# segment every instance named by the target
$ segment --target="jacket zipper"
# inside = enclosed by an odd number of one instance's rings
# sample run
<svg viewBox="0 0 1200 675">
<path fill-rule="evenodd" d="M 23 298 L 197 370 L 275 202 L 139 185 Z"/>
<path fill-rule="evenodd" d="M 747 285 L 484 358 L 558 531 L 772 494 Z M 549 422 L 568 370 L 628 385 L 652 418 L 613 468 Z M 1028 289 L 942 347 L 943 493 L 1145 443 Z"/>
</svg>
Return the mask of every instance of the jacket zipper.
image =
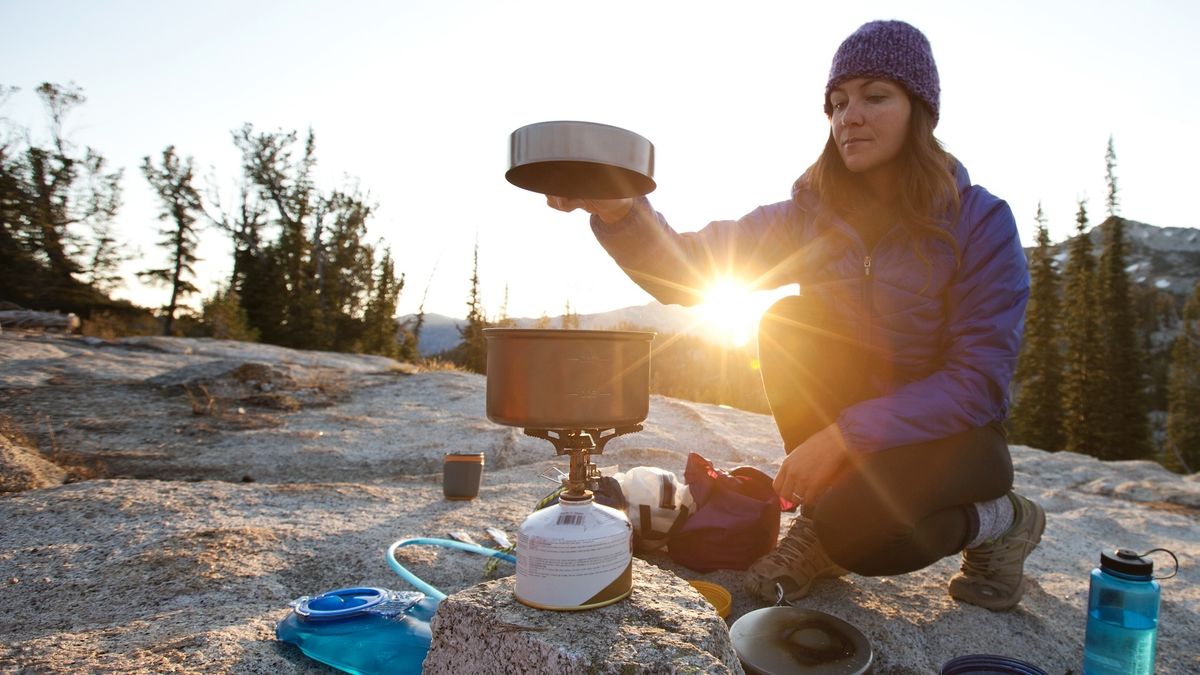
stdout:
<svg viewBox="0 0 1200 675">
<path fill-rule="evenodd" d="M 863 260 L 864 278 L 863 299 L 864 303 L 863 340 L 864 345 L 869 348 L 871 344 L 872 324 L 873 290 L 873 280 L 871 274 L 872 259 L 870 255 L 866 255 Z"/>
</svg>

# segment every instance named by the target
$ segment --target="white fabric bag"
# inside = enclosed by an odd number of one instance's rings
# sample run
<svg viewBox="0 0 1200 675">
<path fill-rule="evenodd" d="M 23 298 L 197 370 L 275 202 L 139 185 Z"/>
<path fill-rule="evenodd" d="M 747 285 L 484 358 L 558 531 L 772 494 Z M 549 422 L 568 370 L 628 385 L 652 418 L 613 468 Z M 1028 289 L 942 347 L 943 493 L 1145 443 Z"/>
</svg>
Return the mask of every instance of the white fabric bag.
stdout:
<svg viewBox="0 0 1200 675">
<path fill-rule="evenodd" d="M 659 549 L 666 545 L 671 528 L 681 516 L 694 510 L 695 506 L 687 485 L 678 480 L 674 473 L 660 468 L 640 466 L 614 476 L 620 485 L 628 504 L 628 515 L 634 530 L 634 546 L 639 552 Z"/>
</svg>

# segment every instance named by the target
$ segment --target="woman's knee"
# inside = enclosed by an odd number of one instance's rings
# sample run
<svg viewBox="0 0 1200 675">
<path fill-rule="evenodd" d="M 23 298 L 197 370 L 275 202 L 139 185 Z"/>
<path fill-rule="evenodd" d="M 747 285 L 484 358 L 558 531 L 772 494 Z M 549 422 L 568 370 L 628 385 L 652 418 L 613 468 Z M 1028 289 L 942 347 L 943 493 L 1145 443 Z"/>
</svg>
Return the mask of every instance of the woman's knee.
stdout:
<svg viewBox="0 0 1200 675">
<path fill-rule="evenodd" d="M 811 323 L 811 304 L 805 297 L 797 295 L 785 297 L 773 303 L 770 307 L 762 316 L 759 323 L 759 340 L 760 348 L 780 343 L 780 338 L 785 336 L 799 334 L 801 327 Z"/>
<path fill-rule="evenodd" d="M 760 341 L 763 335 L 794 336 L 825 341 L 832 339 L 839 341 L 853 341 L 857 334 L 854 326 L 847 317 L 839 315 L 836 309 L 812 297 L 801 295 L 794 295 L 784 297 L 774 302 L 762 316 L 759 323 Z"/>
</svg>

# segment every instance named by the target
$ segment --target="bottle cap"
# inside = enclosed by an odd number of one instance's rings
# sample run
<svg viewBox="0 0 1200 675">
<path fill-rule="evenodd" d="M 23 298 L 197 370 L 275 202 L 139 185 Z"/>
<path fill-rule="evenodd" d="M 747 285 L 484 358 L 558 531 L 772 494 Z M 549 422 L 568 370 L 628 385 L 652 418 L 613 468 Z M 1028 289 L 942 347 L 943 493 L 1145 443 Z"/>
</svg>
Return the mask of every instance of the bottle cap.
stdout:
<svg viewBox="0 0 1200 675">
<path fill-rule="evenodd" d="M 1100 565 L 1102 570 L 1112 571 L 1132 576 L 1145 577 L 1151 577 L 1153 570 L 1153 562 L 1128 549 L 1118 549 L 1111 553 L 1107 551 L 1102 552 Z"/>
<path fill-rule="evenodd" d="M 728 616 L 732 603 L 732 597 L 730 592 L 726 589 L 718 584 L 702 580 L 689 580 L 688 583 L 696 589 L 714 608 L 719 616 L 724 619 Z"/>
</svg>

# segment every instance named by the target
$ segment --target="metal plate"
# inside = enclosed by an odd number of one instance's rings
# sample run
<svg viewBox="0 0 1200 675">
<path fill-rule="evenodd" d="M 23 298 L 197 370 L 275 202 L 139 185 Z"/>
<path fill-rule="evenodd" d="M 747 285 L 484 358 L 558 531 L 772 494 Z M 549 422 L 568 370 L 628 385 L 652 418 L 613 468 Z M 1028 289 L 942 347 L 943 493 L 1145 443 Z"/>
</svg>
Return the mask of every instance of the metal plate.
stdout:
<svg viewBox="0 0 1200 675">
<path fill-rule="evenodd" d="M 869 671 L 873 658 L 873 650 L 867 638 L 854 626 L 832 615 L 823 612 L 787 606 L 778 606 L 760 609 L 747 613 L 734 622 L 730 630 L 731 640 L 737 655 L 747 673 L 770 675 L 794 674 L 815 675 L 860 675 Z"/>
</svg>

